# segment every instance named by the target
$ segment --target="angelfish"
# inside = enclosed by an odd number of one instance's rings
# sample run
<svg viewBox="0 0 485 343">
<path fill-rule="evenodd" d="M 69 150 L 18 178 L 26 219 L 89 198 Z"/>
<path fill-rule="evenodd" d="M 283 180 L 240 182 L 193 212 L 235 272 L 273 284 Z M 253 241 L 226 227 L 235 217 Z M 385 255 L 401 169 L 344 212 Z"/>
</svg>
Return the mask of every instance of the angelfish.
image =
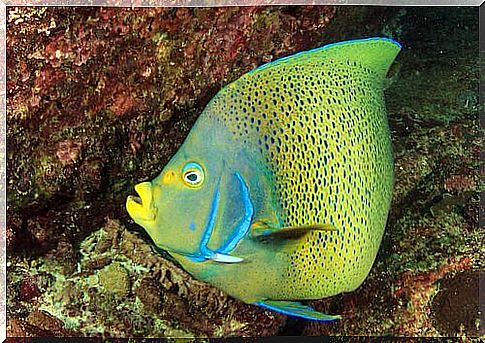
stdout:
<svg viewBox="0 0 485 343">
<path fill-rule="evenodd" d="M 400 44 L 388 38 L 368 38 L 336 43 L 276 60 L 256 68 L 220 90 L 203 111 L 181 147 L 155 179 L 134 186 L 139 197 L 129 196 L 126 205 L 129 215 L 147 231 L 156 246 L 165 250 L 196 278 L 216 286 L 237 299 L 285 314 L 314 320 L 331 321 L 340 317 L 318 312 L 301 302 L 352 291 L 359 287 L 370 271 L 380 245 L 390 206 L 393 183 L 393 161 L 390 136 L 382 88 L 387 71 L 401 48 Z"/>
</svg>

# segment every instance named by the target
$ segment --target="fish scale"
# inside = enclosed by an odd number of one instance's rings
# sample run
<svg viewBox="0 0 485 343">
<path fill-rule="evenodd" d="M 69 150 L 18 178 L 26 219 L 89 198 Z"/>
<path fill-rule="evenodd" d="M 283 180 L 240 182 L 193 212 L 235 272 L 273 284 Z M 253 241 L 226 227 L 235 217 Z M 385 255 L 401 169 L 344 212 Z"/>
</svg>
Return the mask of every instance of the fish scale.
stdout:
<svg viewBox="0 0 485 343">
<path fill-rule="evenodd" d="M 400 49 L 399 43 L 383 38 L 373 38 L 333 44 L 284 58 L 259 67 L 222 89 L 211 101 L 200 116 L 183 145 L 157 178 L 151 182 L 137 185 L 142 203 L 131 198 L 127 200 L 128 211 L 135 221 L 144 227 L 158 246 L 166 250 L 193 275 L 220 288 L 239 299 L 287 314 L 315 320 L 334 320 L 338 317 L 319 313 L 296 301 L 326 297 L 356 289 L 369 273 L 380 245 L 390 205 L 393 183 L 393 159 L 382 86 L 387 70 Z M 185 179 L 185 169 L 192 173 L 190 179 Z"/>
<path fill-rule="evenodd" d="M 311 285 L 306 288 L 308 297 L 317 292 L 327 296 L 354 289 L 359 286 L 368 273 L 379 247 L 385 224 L 387 210 L 391 195 L 393 174 L 393 164 L 390 137 L 381 89 L 382 77 L 356 61 L 345 60 L 341 61 L 323 56 L 304 59 L 297 64 L 277 64 L 258 70 L 257 77 L 248 74 L 221 91 L 206 113 L 216 115 L 223 113 L 233 114 L 221 117 L 232 133 L 248 142 L 258 141 L 260 151 L 273 173 L 275 190 L 281 203 L 284 226 L 297 226 L 329 222 L 340 229 L 336 232 L 309 232 L 302 243 L 291 254 L 287 277 L 288 297 L 297 292 L 301 295 L 300 284 Z M 259 120 L 251 120 L 256 112 L 261 115 Z M 230 99 L 245 99 L 235 102 Z M 262 93 L 263 86 L 268 90 Z"/>
</svg>

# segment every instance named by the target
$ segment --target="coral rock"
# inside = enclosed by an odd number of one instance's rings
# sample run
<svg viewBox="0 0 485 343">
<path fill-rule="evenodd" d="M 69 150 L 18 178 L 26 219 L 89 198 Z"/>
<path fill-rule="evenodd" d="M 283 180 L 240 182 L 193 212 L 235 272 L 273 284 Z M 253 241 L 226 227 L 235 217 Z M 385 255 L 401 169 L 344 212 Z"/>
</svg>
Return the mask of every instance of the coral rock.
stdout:
<svg viewBox="0 0 485 343">
<path fill-rule="evenodd" d="M 131 283 L 128 272 L 120 263 L 114 262 L 98 272 L 99 282 L 103 288 L 107 291 L 116 295 L 120 297 L 124 297 L 128 295 L 131 289 Z"/>
</svg>

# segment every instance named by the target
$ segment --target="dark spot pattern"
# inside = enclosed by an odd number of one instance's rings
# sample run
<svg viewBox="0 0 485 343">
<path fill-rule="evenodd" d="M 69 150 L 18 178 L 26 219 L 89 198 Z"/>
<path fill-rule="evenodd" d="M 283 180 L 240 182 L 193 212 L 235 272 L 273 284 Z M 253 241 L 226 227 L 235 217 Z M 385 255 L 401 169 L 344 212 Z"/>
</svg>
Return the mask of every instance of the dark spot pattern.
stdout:
<svg viewBox="0 0 485 343">
<path fill-rule="evenodd" d="M 330 232 L 313 232 L 306 234 L 288 256 L 287 283 L 286 292 L 289 297 L 294 294 L 309 298 L 352 290 L 359 286 L 370 270 L 379 246 L 387 217 L 392 189 L 393 165 L 390 137 L 383 97 L 381 76 L 356 61 L 327 58 L 323 54 L 317 58 L 298 57 L 261 68 L 247 74 L 221 91 L 213 100 L 206 111 L 206 115 L 222 122 L 242 144 L 258 145 L 263 160 L 273 173 L 275 193 L 283 211 L 281 216 L 287 226 L 296 226 L 314 224 L 333 224 L 337 230 Z"/>
</svg>

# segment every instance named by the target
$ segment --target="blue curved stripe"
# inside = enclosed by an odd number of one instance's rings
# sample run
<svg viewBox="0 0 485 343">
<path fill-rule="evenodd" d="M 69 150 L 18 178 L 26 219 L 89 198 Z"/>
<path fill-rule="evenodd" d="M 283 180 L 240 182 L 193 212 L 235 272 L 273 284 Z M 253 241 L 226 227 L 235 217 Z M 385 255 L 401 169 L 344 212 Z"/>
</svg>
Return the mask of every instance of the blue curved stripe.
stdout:
<svg viewBox="0 0 485 343">
<path fill-rule="evenodd" d="M 207 245 L 209 241 L 215 224 L 215 220 L 219 203 L 220 195 L 219 189 L 219 185 L 217 185 L 213 199 L 209 216 L 209 219 L 204 230 L 200 245 L 201 253 L 203 249 L 207 249 Z"/>
<path fill-rule="evenodd" d="M 400 49 L 402 48 L 402 45 L 398 42 L 390 38 L 384 37 L 369 37 L 371 38 L 366 38 L 349 40 L 332 43 L 319 47 L 305 51 L 300 52 L 287 56 L 280 58 L 270 62 L 264 64 L 248 72 L 247 74 L 253 74 L 253 73 L 264 69 L 268 67 L 302 55 L 308 54 L 319 51 L 327 50 L 336 46 L 345 45 L 349 45 L 355 43 L 367 41 L 386 41 L 395 45 Z"/>
<path fill-rule="evenodd" d="M 244 209 L 245 213 L 243 218 L 234 230 L 227 242 L 220 248 L 215 251 L 208 248 L 208 244 L 211 238 L 214 228 L 220 201 L 220 178 L 215 190 L 207 223 L 202 234 L 202 237 L 199 246 L 199 254 L 183 254 L 195 262 L 202 262 L 212 258 L 217 254 L 221 254 L 225 255 L 230 253 L 247 234 L 251 224 L 254 213 L 254 207 L 250 198 L 249 189 L 243 177 L 236 171 L 235 175 L 239 181 Z"/>
<path fill-rule="evenodd" d="M 220 178 L 216 186 L 215 193 L 213 198 L 210 212 L 208 221 L 205 227 L 203 232 L 201 241 L 199 246 L 200 256 L 196 255 L 190 256 L 186 255 L 194 261 L 199 262 L 203 261 L 209 258 L 215 253 L 207 247 L 213 231 L 215 223 L 217 212 L 219 206 L 220 194 Z"/>
<path fill-rule="evenodd" d="M 183 168 L 182 172 L 184 172 L 191 168 L 196 169 L 202 172 L 203 170 L 201 166 L 197 163 L 193 162 L 188 162 Z"/>
<path fill-rule="evenodd" d="M 183 253 L 179 253 L 182 255 L 188 258 L 194 262 L 202 262 L 207 260 L 207 258 L 203 256 L 199 255 L 191 255 Z"/>
<path fill-rule="evenodd" d="M 286 315 L 316 321 L 324 322 L 328 322 L 335 321 L 342 318 L 337 315 L 327 315 L 319 312 L 308 306 L 306 306 L 298 302 L 295 302 L 287 304 L 283 304 L 281 307 L 268 304 L 263 301 L 259 301 L 252 304 Z"/>
<path fill-rule="evenodd" d="M 239 181 L 245 213 L 244 217 L 235 229 L 229 239 L 222 247 L 216 251 L 220 253 L 226 254 L 230 253 L 248 232 L 251 224 L 254 211 L 254 207 L 250 198 L 249 191 L 248 187 L 243 177 L 236 171 L 235 175 Z"/>
</svg>

